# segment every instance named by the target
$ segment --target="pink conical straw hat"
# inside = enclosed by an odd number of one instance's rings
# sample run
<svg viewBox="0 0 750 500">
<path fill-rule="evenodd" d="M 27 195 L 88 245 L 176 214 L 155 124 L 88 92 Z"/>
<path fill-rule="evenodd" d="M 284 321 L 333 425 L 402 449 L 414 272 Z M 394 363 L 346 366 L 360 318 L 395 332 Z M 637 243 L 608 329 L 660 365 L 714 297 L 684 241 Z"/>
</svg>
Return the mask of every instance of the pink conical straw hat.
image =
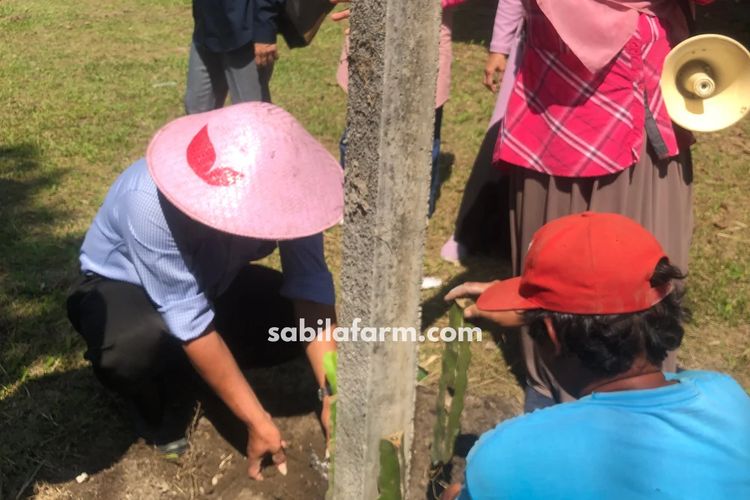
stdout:
<svg viewBox="0 0 750 500">
<path fill-rule="evenodd" d="M 253 102 L 239 104 L 208 112 L 181 117 L 164 126 L 152 139 L 147 152 L 148 167 L 157 187 L 170 202 L 193 219 L 216 229 L 237 235 L 270 240 L 293 239 L 321 232 L 341 220 L 343 212 L 343 171 L 331 154 L 286 111 L 269 103 Z"/>
</svg>

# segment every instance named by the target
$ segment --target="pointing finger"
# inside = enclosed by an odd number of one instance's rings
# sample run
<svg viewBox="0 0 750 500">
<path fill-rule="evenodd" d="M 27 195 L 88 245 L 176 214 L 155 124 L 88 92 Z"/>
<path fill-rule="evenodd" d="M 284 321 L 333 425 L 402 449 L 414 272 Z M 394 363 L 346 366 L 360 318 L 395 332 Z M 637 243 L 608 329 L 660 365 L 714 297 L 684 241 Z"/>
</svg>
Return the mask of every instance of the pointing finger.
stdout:
<svg viewBox="0 0 750 500">
<path fill-rule="evenodd" d="M 479 295 L 490 286 L 493 282 L 466 282 L 454 288 L 446 294 L 445 299 L 446 301 L 450 301 L 460 297 L 471 296 L 475 296 Z"/>
<path fill-rule="evenodd" d="M 261 481 L 264 479 L 261 470 L 261 458 L 252 458 L 254 459 L 249 459 L 248 474 L 249 477 L 254 480 Z"/>
</svg>

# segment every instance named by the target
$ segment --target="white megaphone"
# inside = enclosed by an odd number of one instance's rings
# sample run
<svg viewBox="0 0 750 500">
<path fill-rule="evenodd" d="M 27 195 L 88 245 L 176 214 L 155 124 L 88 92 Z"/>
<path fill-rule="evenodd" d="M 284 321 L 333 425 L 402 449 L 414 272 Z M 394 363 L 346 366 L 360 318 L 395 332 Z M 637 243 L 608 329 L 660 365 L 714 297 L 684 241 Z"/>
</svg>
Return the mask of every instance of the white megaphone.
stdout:
<svg viewBox="0 0 750 500">
<path fill-rule="evenodd" d="M 665 60 L 660 85 L 666 106 L 671 119 L 679 125 L 689 130 L 704 132 L 717 131 L 732 125 L 744 117 L 750 110 L 750 52 L 738 42 L 728 37 L 712 34 L 705 34 L 692 37 L 684 41 L 671 50 Z"/>
</svg>

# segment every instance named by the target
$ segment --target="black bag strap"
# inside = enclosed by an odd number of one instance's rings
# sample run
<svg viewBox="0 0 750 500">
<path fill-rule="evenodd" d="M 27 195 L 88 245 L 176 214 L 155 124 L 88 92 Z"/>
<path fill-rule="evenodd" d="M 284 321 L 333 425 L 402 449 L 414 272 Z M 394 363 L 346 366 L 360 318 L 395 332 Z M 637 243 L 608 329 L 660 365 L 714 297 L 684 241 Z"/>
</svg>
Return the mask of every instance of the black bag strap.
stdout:
<svg viewBox="0 0 750 500">
<path fill-rule="evenodd" d="M 696 26 L 695 19 L 693 15 L 693 11 L 691 7 L 691 0 L 677 0 L 686 19 L 689 33 L 690 37 L 696 33 Z"/>
</svg>

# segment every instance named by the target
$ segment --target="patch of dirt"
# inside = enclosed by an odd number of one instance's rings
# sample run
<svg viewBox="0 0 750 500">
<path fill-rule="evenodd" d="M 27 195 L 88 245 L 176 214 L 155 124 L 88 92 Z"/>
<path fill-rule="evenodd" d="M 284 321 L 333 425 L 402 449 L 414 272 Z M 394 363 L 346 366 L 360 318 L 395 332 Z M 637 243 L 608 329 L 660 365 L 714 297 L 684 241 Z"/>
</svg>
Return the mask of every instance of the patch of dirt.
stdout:
<svg viewBox="0 0 750 500">
<path fill-rule="evenodd" d="M 54 485 L 49 483 L 38 487 L 37 499 L 141 499 L 166 498 L 264 499 L 298 498 L 301 491 L 311 498 L 323 498 L 328 483 L 318 468 L 312 466 L 324 453 L 324 438 L 316 413 L 318 403 L 315 385 L 306 359 L 300 358 L 276 366 L 249 370 L 246 373 L 259 398 L 274 419 L 289 447 L 287 451 L 288 474 L 285 478 L 274 468 L 264 469 L 265 481 L 255 482 L 247 478 L 245 452 L 247 435 L 243 425 L 236 420 L 222 404 L 211 398 L 203 398 L 203 407 L 199 417 L 191 428 L 190 449 L 178 462 L 167 461 L 151 446 L 139 441 L 134 444 L 110 467 L 94 473 L 85 481 L 80 484 L 73 480 Z"/>
<path fill-rule="evenodd" d="M 287 454 L 289 475 L 285 478 L 273 468 L 264 469 L 265 481 L 253 482 L 246 475 L 246 461 L 243 455 L 220 435 L 207 418 L 200 418 L 191 437 L 191 451 L 177 464 L 162 459 L 152 447 L 141 443 L 132 446 L 121 460 L 112 467 L 92 476 L 81 485 L 73 481 L 40 493 L 38 498 L 135 499 L 172 498 L 205 498 L 246 500 L 288 498 L 299 498 L 302 492 L 310 498 L 322 498 L 327 484 L 321 474 L 310 466 L 313 453 L 321 455 L 324 445 L 317 419 L 314 414 L 279 418 L 275 421 L 290 444 Z"/>
<path fill-rule="evenodd" d="M 188 498 L 255 500 L 266 499 L 324 498 L 328 482 L 321 472 L 318 461 L 324 454 L 323 435 L 315 412 L 311 410 L 295 415 L 278 416 L 274 419 L 290 445 L 287 451 L 289 473 L 285 478 L 274 468 L 264 469 L 265 481 L 254 482 L 246 476 L 246 460 L 242 451 L 244 437 L 219 417 L 208 409 L 195 423 L 190 439 L 191 449 L 179 462 L 167 462 L 150 446 L 141 441 L 132 445 L 114 465 L 90 476 L 87 480 L 80 484 L 73 480 L 57 484 L 42 484 L 37 487 L 36 499 L 75 499 L 110 500 Z M 417 396 L 410 496 L 416 499 L 430 498 L 430 447 L 435 419 L 436 389 L 420 386 Z M 453 473 L 453 481 L 462 480 L 465 455 L 479 434 L 517 413 L 517 408 L 498 397 L 481 398 L 469 395 L 466 400 L 462 423 L 462 432 L 459 436 Z M 269 396 L 264 382 L 283 373 L 302 381 L 300 372 L 289 367 L 305 369 L 296 361 L 283 367 L 253 371 L 251 378 L 263 398 Z M 276 391 L 274 400 L 290 401 L 295 395 Z M 300 403 L 300 393 L 308 390 L 305 383 L 292 387 L 297 394 L 295 403 Z M 304 408 L 309 405 L 305 402 L 298 407 Z"/>
</svg>

